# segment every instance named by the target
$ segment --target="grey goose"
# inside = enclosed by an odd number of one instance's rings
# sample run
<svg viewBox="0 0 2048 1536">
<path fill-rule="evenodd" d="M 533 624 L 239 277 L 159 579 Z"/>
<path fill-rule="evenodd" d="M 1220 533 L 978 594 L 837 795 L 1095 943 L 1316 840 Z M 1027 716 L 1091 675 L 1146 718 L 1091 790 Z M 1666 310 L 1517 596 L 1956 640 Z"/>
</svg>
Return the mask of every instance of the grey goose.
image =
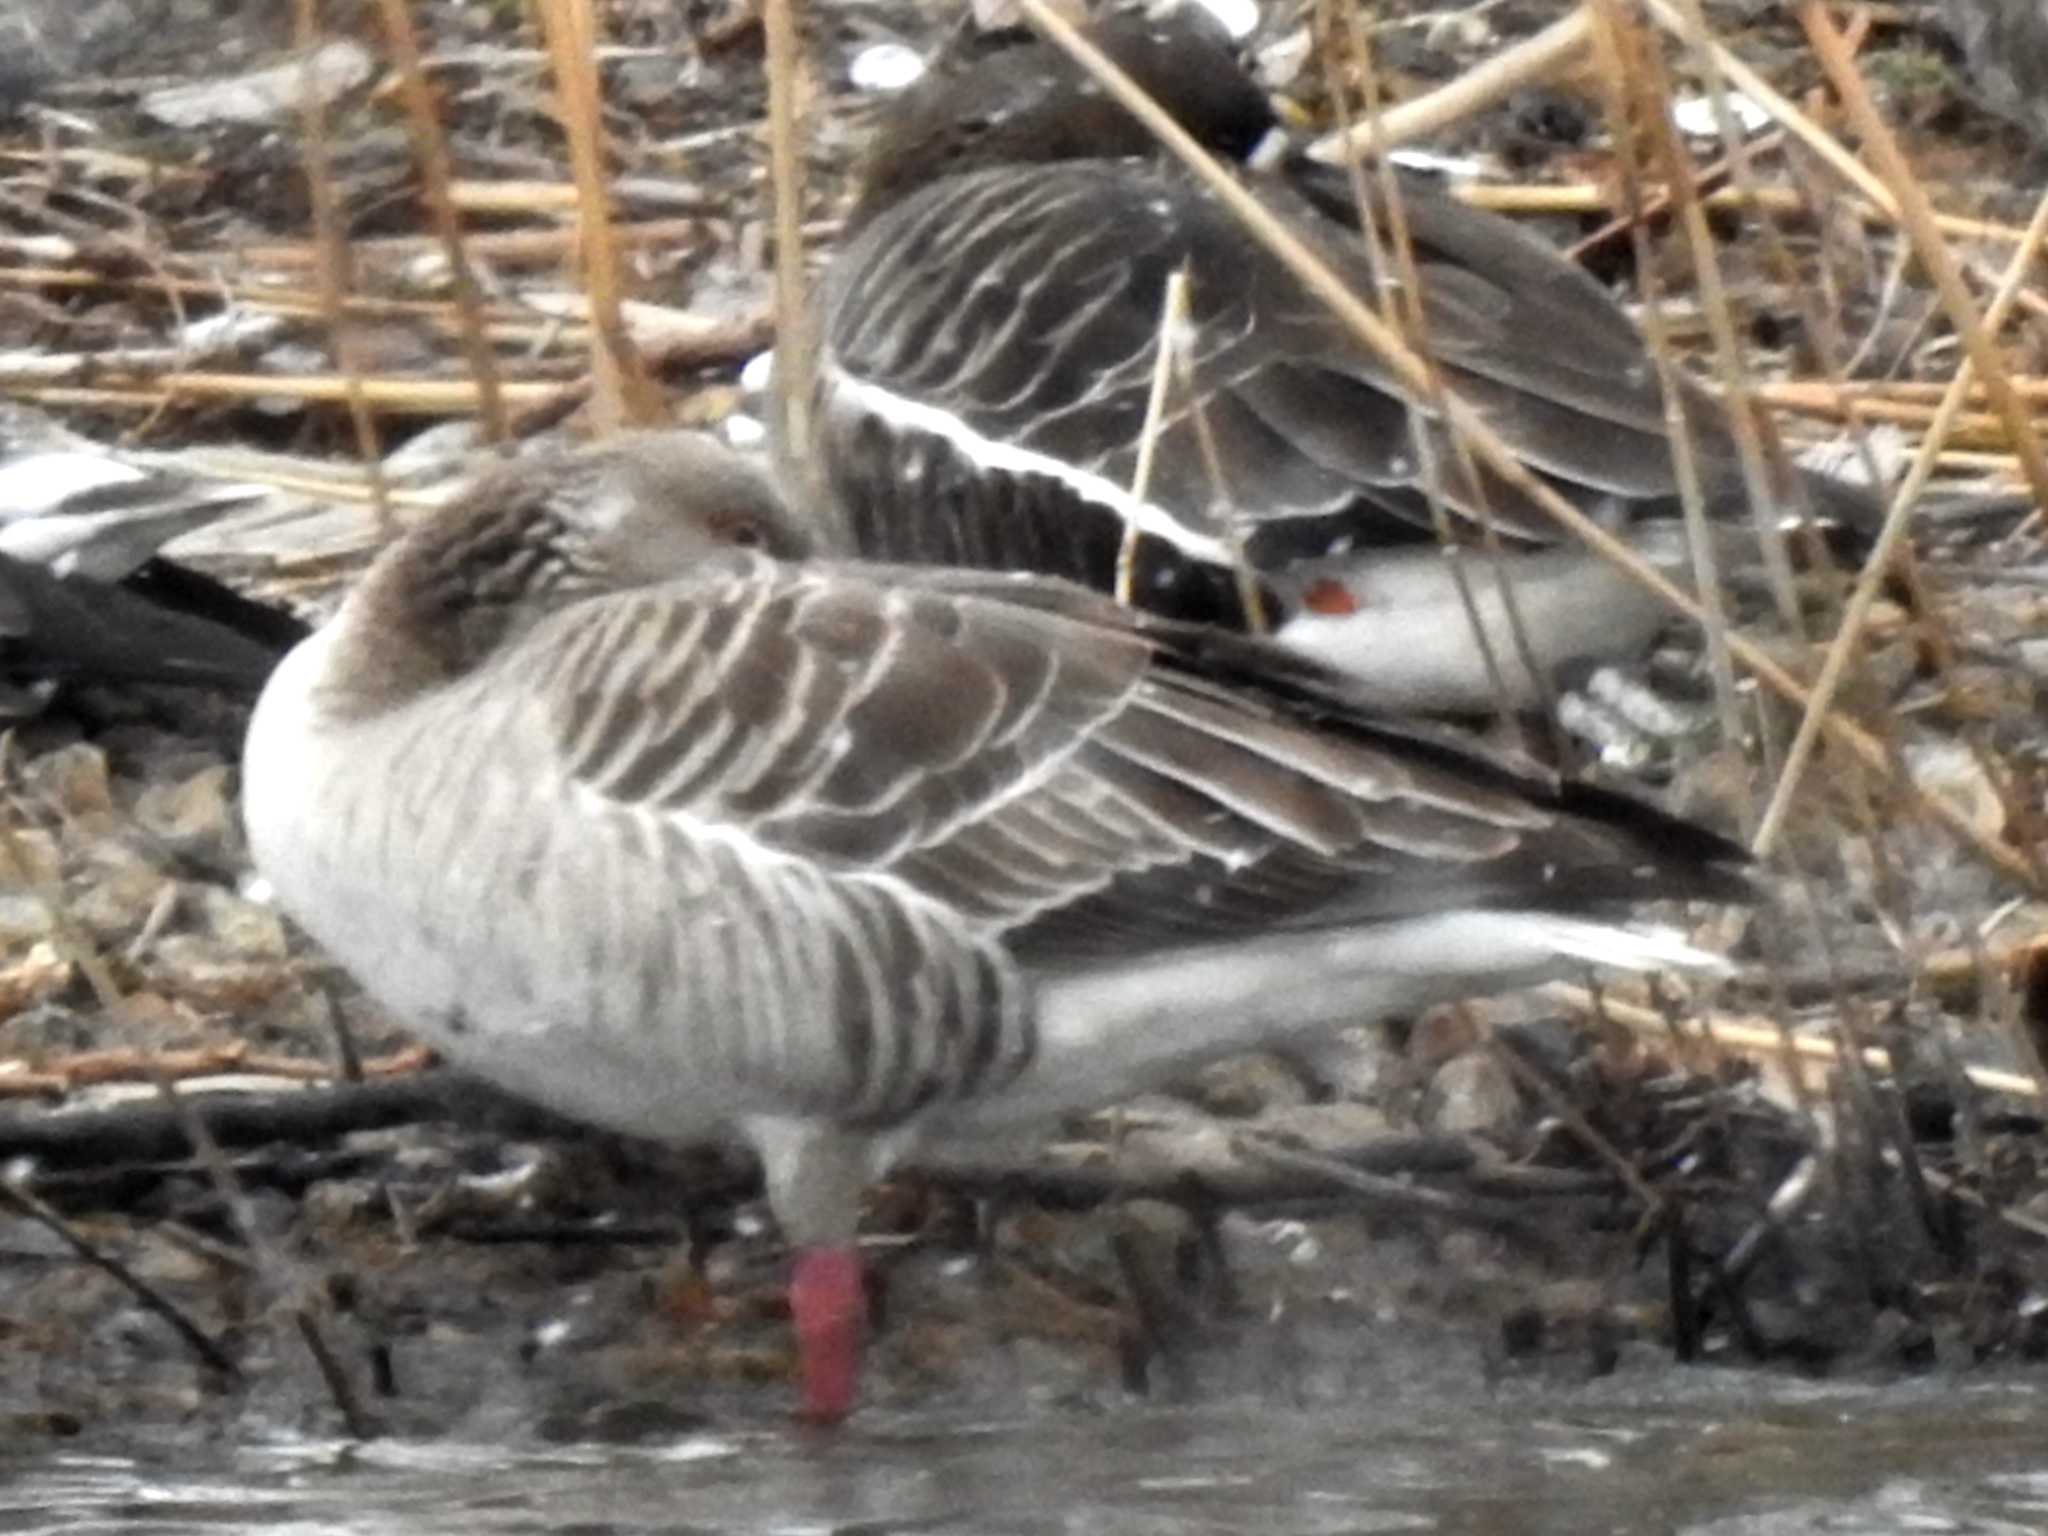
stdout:
<svg viewBox="0 0 2048 1536">
<path fill-rule="evenodd" d="M 1369 702 L 1400 708 L 1490 710 L 1497 696 L 1436 542 L 1408 400 L 1385 367 L 1057 48 L 1029 41 L 937 69 L 883 110 L 847 236 L 830 261 L 817 301 L 818 343 L 802 457 L 812 465 L 851 545 L 869 557 L 1037 569 L 1108 589 L 1127 530 L 1137 530 L 1135 600 L 1165 615 L 1243 626 L 1247 616 L 1227 531 L 1237 526 L 1281 641 L 1357 674 Z M 1402 199 L 1422 288 L 1428 347 L 1446 379 L 1536 473 L 1589 515 L 1648 540 L 1667 563 L 1682 555 L 1666 408 L 1642 337 L 1605 289 L 1554 250 L 1508 221 L 1405 178 Z M 1265 206 L 1363 294 L 1378 293 L 1347 173 L 1276 151 L 1279 123 L 1206 11 L 1187 3 L 1161 17 L 1107 16 L 1090 37 L 1219 158 L 1240 163 Z M 1490 477 L 1477 499 L 1458 477 L 1440 427 L 1429 429 L 1451 515 L 1466 531 L 1488 518 L 1502 535 L 1538 669 L 1629 656 L 1669 615 L 1510 488 Z M 1132 494 L 1169 275 L 1186 271 L 1191 385 L 1166 418 L 1144 496 Z M 1690 383 L 1682 400 L 1712 508 L 1747 527 L 1737 451 L 1724 411 Z M 1865 493 L 1829 479 L 1783 470 L 1785 504 L 1868 530 L 1877 512 Z M 1467 563 L 1513 703 L 1540 697 L 1503 624 L 1498 590 L 1477 561 Z M 1389 227 L 1373 176 L 1374 222 Z"/>
<path fill-rule="evenodd" d="M 172 470 L 129 463 L 23 405 L 0 402 L 0 718 L 37 714 L 57 688 L 68 682 L 161 683 L 197 686 L 253 700 L 277 660 L 306 630 L 289 614 L 246 598 L 202 572 L 159 555 L 164 544 L 268 493 L 262 487 L 207 481 Z"/>
<path fill-rule="evenodd" d="M 861 1190 L 916 1141 L 1021 1133 L 1226 1052 L 1606 962 L 1645 969 L 1705 959 L 1669 934 L 1626 924 L 1639 903 L 1662 898 L 1744 899 L 1743 855 L 1719 837 L 1619 796 L 1502 764 L 1438 728 L 1373 722 L 1337 699 L 1327 674 L 1267 643 L 1152 618 L 1056 578 L 790 559 L 806 542 L 763 482 L 714 440 L 679 434 L 506 467 L 383 553 L 331 622 L 287 657 L 262 696 L 246 743 L 244 805 L 251 852 L 282 906 L 377 998 L 459 1066 L 585 1122 L 676 1143 L 736 1135 L 760 1152 L 772 1207 L 796 1253 L 790 1285 L 809 1415 L 833 1420 L 850 1408 L 863 1310 L 854 1240 Z"/>
</svg>

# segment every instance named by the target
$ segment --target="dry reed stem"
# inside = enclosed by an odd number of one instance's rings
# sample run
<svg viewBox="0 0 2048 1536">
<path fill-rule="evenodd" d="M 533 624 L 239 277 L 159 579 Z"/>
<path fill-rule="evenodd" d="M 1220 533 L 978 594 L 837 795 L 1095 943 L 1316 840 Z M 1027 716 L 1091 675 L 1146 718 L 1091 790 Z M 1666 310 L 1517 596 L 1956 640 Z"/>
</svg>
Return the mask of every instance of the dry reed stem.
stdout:
<svg viewBox="0 0 2048 1536">
<path fill-rule="evenodd" d="M 1429 370 L 1360 299 L 1159 107 L 1043 0 L 1017 0 L 1034 27 L 1064 49 L 1194 173 L 1226 209 L 1396 375 L 1403 388 L 1426 400 L 1431 395 Z M 1708 621 L 1699 603 L 1646 562 L 1637 552 L 1572 506 L 1530 472 L 1476 413 L 1452 392 L 1443 396 L 1444 417 L 1487 465 L 1565 529 L 1680 614 L 1703 626 Z M 1958 809 L 1906 782 L 1899 782 L 1906 799 L 1997 868 L 2034 886 L 2032 867 L 2013 850 L 1985 834 Z M 1732 633 L 1728 638 L 1730 652 L 1758 681 L 1800 709 L 1808 696 L 1802 685 L 1759 647 Z M 1829 733 L 1883 779 L 1899 783 L 1890 756 L 1880 742 L 1847 717 L 1832 712 L 1826 717 Z"/>
<path fill-rule="evenodd" d="M 484 333 L 480 294 L 466 256 L 461 229 L 449 191 L 453 178 L 447 147 L 436 116 L 433 99 L 422 68 L 417 36 L 406 0 L 377 0 L 387 42 L 393 52 L 426 205 L 440 247 L 447 261 L 461 323 L 461 332 L 474 383 L 475 406 L 487 442 L 503 445 L 509 438 L 509 427 L 494 354 Z"/>
<path fill-rule="evenodd" d="M 1910 511 L 1930 477 L 1942 444 L 1970 389 L 1973 360 L 1967 357 L 1950 382 L 1902 483 L 1898 487 L 1877 540 L 1864 565 L 1812 689 L 1812 697 L 1788 751 L 1775 789 L 1754 837 L 1753 848 L 1760 857 L 1768 854 L 1785 822 L 1793 795 L 1818 741 L 1820 715 L 1830 706 L 1878 597 L 1895 548 L 1904 537 Z M 2048 230 L 2048 194 L 2038 202 L 2027 239 L 2018 247 L 1986 314 L 1985 330 L 1995 332 L 2010 312 L 2014 296 L 2029 271 L 2037 247 Z"/>
<path fill-rule="evenodd" d="M 594 59 L 596 36 L 589 0 L 544 0 L 539 10 L 551 64 L 559 113 L 568 144 L 577 218 L 577 256 L 591 326 L 590 343 L 592 389 L 590 408 L 600 434 L 626 427 L 651 425 L 662 418 L 659 397 L 641 365 L 621 315 L 623 288 L 618 244 L 614 239 L 604 155 L 604 133 Z"/>
<path fill-rule="evenodd" d="M 1129 493 L 1133 500 L 1142 502 L 1147 498 L 1158 439 L 1164 427 L 1169 386 L 1174 376 L 1174 356 L 1188 313 L 1188 274 L 1185 264 L 1170 273 L 1162 295 L 1154 365 Z M 1136 554 L 1140 533 L 1135 519 L 1126 523 L 1115 566 L 1114 599 L 1123 606 L 1132 606 Z"/>
<path fill-rule="evenodd" d="M 1955 386 L 1954 380 L 1890 379 L 1834 382 L 1821 380 L 1789 380 L 1759 385 L 1760 391 L 1771 391 L 1773 403 L 1817 414 L 1838 415 L 1850 409 L 1879 405 L 1922 406 L 1931 420 L 1933 408 L 1946 402 Z M 2031 405 L 2048 405 L 2048 376 L 2009 376 L 2016 395 Z M 1965 369 L 1961 372 L 1966 381 L 1959 403 L 1986 404 L 1984 387 Z M 2023 288 L 2010 295 L 2015 304 L 2025 294 Z M 2000 275 L 1995 288 L 2004 286 L 2005 274 Z"/>
<path fill-rule="evenodd" d="M 1686 1036 L 1674 1032 L 1670 1020 L 1658 1011 L 1569 983 L 1555 982 L 1541 986 L 1541 993 L 1591 1019 L 1608 1019 L 1646 1037 L 1683 1042 Z M 1740 1055 L 1781 1060 L 1788 1046 L 1787 1033 L 1769 1018 L 1710 1014 L 1687 1021 L 1713 1043 Z M 2043 1098 L 2043 1089 L 2029 1076 L 1990 1068 L 1966 1067 L 1963 1074 L 1974 1087 L 2026 1098 Z M 1842 1049 L 1833 1039 L 1815 1035 L 1790 1035 L 1788 1048 L 1799 1061 L 1829 1068 L 1844 1064 Z M 1867 1069 L 1890 1074 L 1892 1065 L 1889 1053 L 1881 1047 L 1863 1047 L 1862 1062 Z"/>
<path fill-rule="evenodd" d="M 349 385 L 331 375 L 247 375 L 171 372 L 149 380 L 149 388 L 26 387 L 9 390 L 16 398 L 60 406 L 156 408 L 169 398 L 181 396 L 221 400 L 283 398 L 341 404 L 347 402 Z M 368 377 L 359 381 L 366 403 L 389 414 L 435 416 L 481 413 L 485 400 L 484 387 L 476 380 L 426 380 Z M 576 397 L 582 386 L 574 383 L 510 382 L 497 385 L 494 392 L 499 404 L 533 409 Z"/>
<path fill-rule="evenodd" d="M 557 262 L 574 250 L 577 236 L 573 228 L 480 233 L 463 238 L 463 249 L 502 265 Z M 440 236 L 405 235 L 369 238 L 351 244 L 359 268 L 381 262 L 408 263 L 446 246 Z M 612 233 L 620 243 L 631 246 L 667 244 L 691 237 L 702 230 L 704 221 L 696 216 L 640 221 L 616 226 Z M 302 241 L 240 247 L 235 254 L 243 267 L 310 265 L 317 257 Z"/>
<path fill-rule="evenodd" d="M 1628 223 L 1643 294 L 1643 330 L 1658 380 L 1692 568 L 1707 623 L 1703 626 L 1720 724 L 1726 741 L 1743 739 L 1718 568 L 1694 446 L 1684 412 L 1678 364 L 1666 330 L 1661 276 L 1648 248 L 1648 233 L 1641 206 L 1643 157 L 1655 160 L 1686 233 L 1697 282 L 1713 329 L 1718 361 L 1733 351 L 1732 329 L 1701 210 L 1691 192 L 1688 170 L 1670 139 L 1668 85 L 1651 37 L 1625 17 L 1614 0 L 1592 0 L 1598 17 L 1593 46 L 1607 100 L 1611 136 L 1622 149 L 1623 188 L 1635 203 Z M 1741 438 L 1742 467 L 1755 505 L 1763 470 L 1738 378 L 1731 381 L 1730 419 Z M 1796 602 L 1789 598 L 1789 574 L 1772 571 L 1774 590 L 1783 588 L 1779 607 L 1796 615 Z M 1777 549 L 1768 530 L 1761 530 L 1764 550 Z M 1746 821 L 1753 812 L 1745 796 L 1740 815 Z"/>
<path fill-rule="evenodd" d="M 1565 183 L 1537 185 L 1467 183 L 1447 188 L 1448 193 L 1475 207 L 1510 214 L 1597 214 L 1612 210 L 1612 190 L 1602 183 Z M 1807 198 L 1795 188 L 1780 186 L 1723 186 L 1701 195 L 1710 210 L 1734 212 L 1760 211 L 1786 216 L 1805 216 L 1813 211 Z M 2016 225 L 1937 212 L 1933 224 L 1944 234 L 1959 241 L 2011 244 L 2021 238 L 2023 231 Z M 1896 228 L 1896 216 L 1863 198 L 1848 195 L 1835 206 L 1866 224 Z"/>
<path fill-rule="evenodd" d="M 349 260 L 332 179 L 324 100 L 317 89 L 303 92 L 302 113 L 305 164 L 317 260 L 315 271 L 316 297 L 330 345 L 347 391 L 347 404 L 359 456 L 366 472 L 379 531 L 386 540 L 396 531 L 382 472 L 382 457 L 374 418 L 360 388 L 362 370 L 354 329 L 346 321 L 345 295 L 352 281 Z M 295 44 L 309 60 L 319 40 L 317 0 L 294 0 Z"/>
<path fill-rule="evenodd" d="M 2036 501 L 2048 506 L 2048 461 L 1985 328 L 1979 324 L 1976 308 L 1952 256 L 1935 227 L 1931 203 L 1906 162 L 1896 139 L 1879 116 L 1834 24 L 1816 0 L 1801 0 L 1799 16 L 1822 66 L 1869 153 L 1877 161 L 1901 214 L 1918 259 L 1933 281 L 1944 308 L 2011 438 Z"/>
<path fill-rule="evenodd" d="M 1333 164 L 1364 154 L 1374 145 L 1380 153 L 1470 116 L 1527 85 L 1550 79 L 1572 68 L 1585 53 L 1592 33 L 1588 9 L 1582 5 L 1527 39 L 1514 44 L 1441 88 L 1323 137 L 1309 147 L 1310 157 Z"/>
<path fill-rule="evenodd" d="M 808 442 L 808 400 L 804 381 L 810 380 L 813 340 L 805 286 L 803 230 L 804 180 L 802 107 L 802 50 L 796 10 L 799 0 L 765 0 L 763 14 L 769 94 L 770 170 L 774 197 L 776 313 L 777 317 L 774 404 L 786 444 Z"/>
<path fill-rule="evenodd" d="M 258 1052 L 240 1040 L 225 1045 L 182 1050 L 107 1049 L 73 1053 L 35 1062 L 17 1059 L 0 1062 L 0 1098 L 61 1097 L 84 1087 L 125 1082 L 151 1082 L 160 1076 L 175 1081 L 232 1074 L 307 1083 L 329 1083 L 341 1078 L 334 1065 L 316 1060 Z M 360 1063 L 362 1077 L 370 1078 L 410 1075 L 426 1069 L 435 1059 L 425 1047 L 413 1046 Z"/>
</svg>

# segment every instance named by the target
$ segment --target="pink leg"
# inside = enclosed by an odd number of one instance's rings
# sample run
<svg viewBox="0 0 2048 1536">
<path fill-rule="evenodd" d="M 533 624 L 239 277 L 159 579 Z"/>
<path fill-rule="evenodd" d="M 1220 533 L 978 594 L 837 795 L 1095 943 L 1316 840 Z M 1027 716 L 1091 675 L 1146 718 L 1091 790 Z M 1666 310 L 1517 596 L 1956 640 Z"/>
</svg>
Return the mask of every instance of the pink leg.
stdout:
<svg viewBox="0 0 2048 1536">
<path fill-rule="evenodd" d="M 794 1258 L 789 1293 L 790 1310 L 797 1330 L 802 1381 L 801 1416 L 812 1422 L 830 1424 L 842 1420 L 853 1407 L 859 1353 L 866 1308 L 859 1256 L 854 1243 L 837 1246 L 818 1246 L 801 1249 Z"/>
</svg>

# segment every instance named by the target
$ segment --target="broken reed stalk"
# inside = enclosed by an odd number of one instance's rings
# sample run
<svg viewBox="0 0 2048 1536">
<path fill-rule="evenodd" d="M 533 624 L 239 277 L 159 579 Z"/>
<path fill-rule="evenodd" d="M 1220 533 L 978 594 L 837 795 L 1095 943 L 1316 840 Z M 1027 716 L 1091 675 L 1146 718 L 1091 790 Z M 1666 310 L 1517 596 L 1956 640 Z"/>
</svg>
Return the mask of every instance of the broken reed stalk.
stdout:
<svg viewBox="0 0 2048 1536">
<path fill-rule="evenodd" d="M 382 458 L 375 420 L 359 385 L 363 373 L 353 327 L 347 322 L 345 299 L 352 277 L 331 170 L 325 102 L 322 92 L 311 88 L 302 91 L 303 152 L 316 251 L 315 291 L 331 349 L 347 391 L 347 402 L 359 459 L 365 471 L 380 538 L 388 542 L 398 531 L 382 470 Z M 293 0 L 295 45 L 309 62 L 320 39 L 316 0 Z"/>
<path fill-rule="evenodd" d="M 234 1360 L 166 1295 L 126 1265 L 104 1252 L 62 1215 L 17 1183 L 12 1176 L 0 1174 L 0 1206 L 13 1210 L 17 1216 L 41 1226 L 60 1239 L 80 1260 L 102 1271 L 127 1290 L 147 1309 L 163 1320 L 205 1364 L 228 1378 L 240 1378 L 241 1370 Z"/>
<path fill-rule="evenodd" d="M 427 210 L 446 261 L 461 320 L 461 334 L 472 377 L 475 403 L 487 442 L 503 446 L 511 435 L 494 354 L 483 327 L 481 296 L 466 256 L 462 233 L 450 192 L 453 179 L 451 163 L 424 71 L 408 0 L 376 0 L 399 79 Z"/>
<path fill-rule="evenodd" d="M 1385 363 L 1403 388 L 1426 400 L 1431 395 L 1429 370 L 1347 285 L 1285 228 L 1167 114 L 1043 0 L 1018 0 L 1019 8 L 1036 29 L 1068 53 L 1190 170 L 1228 211 L 1378 358 Z M 1650 565 L 1633 549 L 1567 502 L 1523 465 L 1480 417 L 1453 392 L 1442 397 L 1446 423 L 1465 438 L 1489 471 L 1498 475 L 1552 519 L 1678 613 L 1701 625 L 1709 621 L 1699 603 Z M 2007 845 L 1982 833 L 1960 810 L 1904 781 L 1900 784 L 1906 798 L 1968 848 L 1999 869 L 2039 889 L 2032 866 Z M 1727 641 L 1733 657 L 1772 692 L 1803 709 L 1807 690 L 1762 648 L 1733 633 Z M 1831 712 L 1825 717 L 1829 734 L 1881 777 L 1898 782 L 1890 754 L 1877 739 L 1843 714 Z"/>
<path fill-rule="evenodd" d="M 1434 91 L 1357 123 L 1344 123 L 1308 148 L 1311 158 L 1337 164 L 1370 153 L 1376 154 L 1466 118 L 1526 86 L 1549 80 L 1573 67 L 1585 53 L 1592 34 L 1588 9 L 1582 5 L 1532 36 L 1514 44 Z"/>
<path fill-rule="evenodd" d="M 32 1062 L 21 1059 L 0 1060 L 0 1099 L 62 1097 L 87 1086 L 124 1082 L 149 1082 L 160 1076 L 175 1081 L 232 1073 L 239 1077 L 269 1077 L 288 1082 L 315 1084 L 336 1081 L 334 1066 L 316 1059 L 257 1052 L 240 1040 L 226 1045 L 177 1050 L 119 1048 L 78 1052 Z M 362 1077 L 392 1077 L 420 1072 L 434 1060 L 427 1048 L 415 1045 L 357 1063 Z"/>
<path fill-rule="evenodd" d="M 149 379 L 147 388 L 44 386 L 9 388 L 15 398 L 65 405 L 125 404 L 153 408 L 171 394 L 221 400 L 280 398 L 345 404 L 349 397 L 349 384 L 331 375 L 248 375 L 172 372 Z M 365 402 L 384 413 L 432 416 L 478 414 L 486 410 L 487 392 L 481 381 L 466 379 L 433 380 L 368 377 L 359 382 Z M 539 408 L 573 397 L 582 390 L 581 384 L 545 382 L 498 383 L 490 393 L 499 405 Z"/>
<path fill-rule="evenodd" d="M 1546 996 L 1590 1019 L 1606 1018 L 1639 1034 L 1658 1039 L 1674 1038 L 1669 1018 L 1656 1010 L 1604 994 L 1597 997 L 1587 988 L 1572 983 L 1547 983 L 1539 989 Z M 1789 1038 L 1775 1020 L 1709 1013 L 1688 1019 L 1688 1026 L 1699 1029 L 1713 1044 L 1742 1056 L 1783 1059 Z M 1962 1073 L 1972 1085 L 1983 1090 L 2038 1100 L 2044 1097 L 2043 1087 L 2028 1075 L 1966 1065 Z M 1842 1064 L 1843 1049 L 1836 1041 L 1822 1036 L 1790 1034 L 1789 1051 L 1799 1062 L 1830 1069 Z M 1862 1060 L 1871 1071 L 1891 1073 L 1891 1054 L 1882 1047 L 1872 1046 L 1862 1049 Z"/>
</svg>

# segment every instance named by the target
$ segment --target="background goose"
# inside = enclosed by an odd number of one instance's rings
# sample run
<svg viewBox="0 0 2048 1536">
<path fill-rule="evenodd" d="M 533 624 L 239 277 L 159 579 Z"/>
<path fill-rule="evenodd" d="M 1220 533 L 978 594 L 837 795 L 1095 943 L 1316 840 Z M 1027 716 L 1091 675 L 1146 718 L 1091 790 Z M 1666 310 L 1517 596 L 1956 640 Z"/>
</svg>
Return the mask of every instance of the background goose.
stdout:
<svg viewBox="0 0 2048 1536">
<path fill-rule="evenodd" d="M 174 683 L 254 697 L 282 653 L 306 634 L 305 627 L 287 613 L 247 599 L 203 573 L 158 555 L 163 545 L 269 493 L 263 487 L 207 481 L 173 471 L 130 464 L 25 406 L 0 401 L 0 718 L 36 714 L 56 685 L 66 681 Z"/>
<path fill-rule="evenodd" d="M 1109 1099 L 1214 1054 L 1602 961 L 1645 967 L 1703 959 L 1683 944 L 1603 919 L 1653 897 L 1742 898 L 1741 854 L 1715 836 L 1615 795 L 1523 773 L 1431 732 L 1372 723 L 1334 704 L 1320 671 L 1259 642 L 1143 618 L 1062 581 L 923 568 L 787 563 L 806 542 L 756 474 L 711 439 L 675 435 L 507 467 L 385 553 L 328 626 L 291 653 L 261 697 L 245 751 L 245 813 L 253 856 L 285 907 L 377 996 L 458 1063 L 551 1107 L 612 1128 L 678 1142 L 737 1132 L 761 1152 L 773 1207 L 797 1251 L 791 1288 L 809 1413 L 833 1419 L 850 1406 L 862 1304 L 853 1240 L 862 1187 L 916 1135 L 980 1136 Z"/>
<path fill-rule="evenodd" d="M 1434 537 L 1409 403 L 1385 367 L 1057 49 L 1031 41 L 933 73 L 883 110 L 852 230 L 823 280 L 808 452 L 855 548 L 870 556 L 1038 569 L 1109 587 L 1127 525 L 1139 527 L 1137 600 L 1161 614 L 1242 624 L 1226 533 L 1241 526 L 1282 641 L 1357 673 L 1370 701 L 1406 708 L 1488 709 L 1496 697 Z M 1655 554 L 1676 561 L 1676 491 L 1662 397 L 1641 337 L 1605 290 L 1555 251 L 1508 222 L 1408 180 L 1402 197 L 1421 282 L 1429 348 L 1447 380 L 1545 481 L 1609 525 L 1664 524 Z M 1347 174 L 1272 151 L 1277 121 L 1208 13 L 1187 3 L 1162 18 L 1106 17 L 1091 36 L 1218 156 L 1268 167 L 1250 174 L 1266 206 L 1364 294 L 1378 292 Z M 1489 477 L 1482 502 L 1459 480 L 1442 430 L 1427 428 L 1450 512 L 1469 527 L 1488 515 L 1505 536 L 1538 666 L 1633 655 L 1667 615 L 1510 488 Z M 1168 416 L 1145 497 L 1131 495 L 1169 274 L 1189 273 L 1191 385 Z M 1739 464 L 1726 416 L 1703 391 L 1686 385 L 1683 403 L 1712 502 L 1742 512 Z M 1784 501 L 1868 525 L 1875 509 L 1859 490 L 1786 471 Z M 1541 696 L 1516 660 L 1494 585 L 1473 579 L 1515 703 Z"/>
</svg>

